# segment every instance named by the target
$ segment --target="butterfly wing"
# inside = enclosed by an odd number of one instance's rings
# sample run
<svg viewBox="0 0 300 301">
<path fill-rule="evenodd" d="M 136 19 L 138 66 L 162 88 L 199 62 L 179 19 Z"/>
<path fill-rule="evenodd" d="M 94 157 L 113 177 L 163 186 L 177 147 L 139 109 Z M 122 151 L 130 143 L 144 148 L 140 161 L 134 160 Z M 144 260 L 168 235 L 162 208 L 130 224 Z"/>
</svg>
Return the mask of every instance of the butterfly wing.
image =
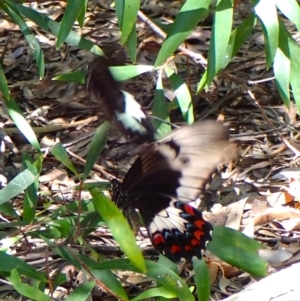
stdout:
<svg viewBox="0 0 300 301">
<path fill-rule="evenodd" d="M 224 151 L 228 144 L 229 130 L 221 124 L 211 121 L 205 122 L 198 122 L 191 126 L 184 127 L 175 131 L 155 144 L 147 146 L 128 172 L 123 182 L 119 184 L 118 197 L 112 195 L 113 199 L 128 217 L 128 208 L 136 208 L 143 219 L 153 245 L 157 250 L 176 262 L 183 257 L 190 261 L 193 256 L 200 258 L 207 242 L 211 239 L 212 226 L 203 219 L 201 212 L 186 203 L 195 200 L 203 189 L 217 165 L 221 162 Z"/>
<path fill-rule="evenodd" d="M 194 256 L 201 259 L 203 250 L 205 250 L 207 242 L 212 240 L 211 233 L 213 229 L 210 223 L 204 220 L 200 211 L 187 204 L 180 202 L 175 199 L 171 199 L 167 208 L 156 214 L 152 220 L 147 226 L 147 230 L 152 243 L 155 249 L 177 263 L 182 258 L 184 258 L 190 262 Z M 145 218 L 145 212 L 142 211 L 141 215 Z"/>
<path fill-rule="evenodd" d="M 166 194 L 184 202 L 194 201 L 203 190 L 211 175 L 222 160 L 226 146 L 228 146 L 229 133 L 228 129 L 222 123 L 211 121 L 197 122 L 192 125 L 174 131 L 169 135 L 156 143 L 146 147 L 129 170 L 122 184 L 124 190 L 130 194 L 136 191 L 141 191 L 144 193 L 154 191 L 159 194 Z"/>
<path fill-rule="evenodd" d="M 154 141 L 155 130 L 148 117 L 143 111 L 140 106 L 131 94 L 121 90 L 118 84 L 113 77 L 109 70 L 110 61 L 103 57 L 99 56 L 90 64 L 89 70 L 86 82 L 88 92 L 99 102 L 105 118 L 109 121 L 115 120 L 117 125 L 121 131 L 125 131 L 130 137 L 137 137 L 142 138 L 143 141 Z"/>
</svg>

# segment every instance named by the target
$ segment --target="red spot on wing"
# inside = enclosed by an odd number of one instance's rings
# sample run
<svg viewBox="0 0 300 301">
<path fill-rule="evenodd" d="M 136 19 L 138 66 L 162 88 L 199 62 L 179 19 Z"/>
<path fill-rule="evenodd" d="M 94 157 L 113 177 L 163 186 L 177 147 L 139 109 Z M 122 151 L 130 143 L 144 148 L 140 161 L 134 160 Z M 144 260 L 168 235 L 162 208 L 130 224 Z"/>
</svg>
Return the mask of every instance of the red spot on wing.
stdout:
<svg viewBox="0 0 300 301">
<path fill-rule="evenodd" d="M 157 245 L 162 244 L 166 243 L 165 242 L 165 240 L 162 234 L 158 232 L 154 234 L 153 233 L 152 238 L 153 244 Z"/>
<path fill-rule="evenodd" d="M 204 226 L 206 222 L 203 220 L 200 219 L 196 220 L 194 224 L 196 224 L 194 225 L 200 229 L 204 228 L 203 227 L 203 224 Z"/>
<path fill-rule="evenodd" d="M 192 246 L 195 246 L 193 247 L 200 245 L 200 242 L 196 239 L 192 239 L 191 242 Z"/>
<path fill-rule="evenodd" d="M 185 244 L 184 249 L 188 252 L 192 251 L 192 247 L 190 245 L 186 245 Z"/>
<path fill-rule="evenodd" d="M 180 246 L 176 245 L 172 245 L 170 249 L 172 253 L 173 254 L 174 254 L 181 251 L 181 250 Z"/>
<path fill-rule="evenodd" d="M 196 231 L 193 233 L 196 238 L 200 241 L 201 241 L 201 237 L 205 235 L 204 234 L 203 231 L 197 230 L 199 231 Z"/>
<path fill-rule="evenodd" d="M 184 207 L 183 207 L 185 212 L 186 212 L 190 215 L 194 216 L 195 214 L 194 208 L 188 205 L 184 205 Z"/>
</svg>

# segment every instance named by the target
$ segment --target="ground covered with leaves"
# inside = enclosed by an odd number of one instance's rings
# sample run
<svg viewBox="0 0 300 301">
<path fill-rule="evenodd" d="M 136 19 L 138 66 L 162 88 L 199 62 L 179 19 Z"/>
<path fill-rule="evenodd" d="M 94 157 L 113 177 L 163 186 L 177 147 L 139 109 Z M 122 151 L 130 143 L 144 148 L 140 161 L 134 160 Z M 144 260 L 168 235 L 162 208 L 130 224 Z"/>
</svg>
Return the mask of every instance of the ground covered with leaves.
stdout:
<svg viewBox="0 0 300 301">
<path fill-rule="evenodd" d="M 104 192 L 112 178 L 122 179 L 140 152 L 135 145 L 127 142 L 124 136 L 112 125 L 105 137 L 98 132 L 99 147 L 103 144 L 103 150 L 87 176 L 87 158 L 91 150 L 90 145 L 97 129 L 105 121 L 99 103 L 89 95 L 84 84 L 56 80 L 52 78 L 75 71 L 85 75 L 88 64 L 95 56 L 92 52 L 65 43 L 59 50 L 55 49 L 55 38 L 31 21 L 26 22 L 41 45 L 45 58 L 46 76 L 40 80 L 35 59 L 17 25 L 3 13 L 0 22 L 0 37 L 2 64 L 11 94 L 36 135 L 44 157 L 39 167 L 42 172 L 36 176 L 31 186 L 8 202 L 0 202 L 1 264 L 0 300 L 17 300 L 21 293 L 30 300 L 50 300 L 36 294 L 40 284 L 53 300 L 63 300 L 74 293 L 91 292 L 91 300 L 127 300 L 143 293 L 143 298 L 159 296 L 189 300 L 199 293 L 198 267 L 183 262 L 178 266 L 161 258 L 159 267 L 152 264 L 159 258 L 142 228 L 136 240 L 146 259 L 147 273 L 142 273 L 127 261 L 113 261 L 124 257 L 109 229 L 100 218 L 87 188 L 101 188 Z M 295 105 L 291 102 L 289 111 L 283 104 L 276 88 L 272 69 L 266 70 L 262 32 L 258 25 L 251 37 L 225 69 L 221 71 L 207 90 L 197 94 L 197 85 L 204 72 L 212 22 L 211 15 L 195 28 L 180 49 L 168 63 L 185 82 L 190 92 L 196 121 L 207 118 L 223 120 L 230 127 L 231 141 L 237 145 L 235 156 L 219 168 L 206 191 L 194 205 L 205 211 L 205 218 L 216 227 L 223 226 L 240 231 L 263 245 L 249 244 L 266 263 L 263 270 L 253 268 L 252 275 L 243 271 L 232 258 L 239 256 L 232 249 L 226 250 L 226 237 L 222 249 L 228 258 L 224 262 L 209 251 L 205 253 L 209 275 L 210 295 L 213 300 L 243 300 L 230 298 L 268 273 L 277 272 L 298 262 L 300 221 L 299 202 L 300 181 L 299 162 L 299 125 Z M 21 185 L 16 178 L 23 170 L 36 164 L 37 152 L 11 116 L 11 110 L 2 101 L 0 166 L 2 188 L 14 180 L 16 186 Z M 137 23 L 138 43 L 137 65 L 152 66 L 164 39 L 151 20 L 156 19 L 168 23 L 177 15 L 182 3 L 166 1 L 144 1 Z M 120 51 L 127 54 L 120 44 L 120 33 L 114 8 L 96 1 L 89 1 L 83 29 L 73 27 L 76 31 L 108 54 Z M 122 82 L 122 87 L 134 95 L 144 109 L 151 116 L 158 72 L 151 71 Z M 175 99 L 178 94 L 168 76 L 163 76 L 163 92 L 171 123 L 181 127 L 185 121 Z M 39 5 L 31 1 L 27 5 L 55 21 L 60 21 L 65 10 L 65 2 L 42 1 Z M 246 13 L 249 7 L 236 1 L 235 20 L 237 25 Z M 203 55 L 203 64 L 197 64 L 188 56 L 188 52 Z M 159 281 L 166 272 L 164 266 L 175 272 L 169 277 L 178 291 L 167 280 Z M 187 286 L 193 289 L 190 297 L 181 286 Z M 133 65 L 127 55 L 126 64 Z M 53 149 L 59 141 L 61 146 Z M 264 289 L 273 284 L 265 284 Z"/>
</svg>

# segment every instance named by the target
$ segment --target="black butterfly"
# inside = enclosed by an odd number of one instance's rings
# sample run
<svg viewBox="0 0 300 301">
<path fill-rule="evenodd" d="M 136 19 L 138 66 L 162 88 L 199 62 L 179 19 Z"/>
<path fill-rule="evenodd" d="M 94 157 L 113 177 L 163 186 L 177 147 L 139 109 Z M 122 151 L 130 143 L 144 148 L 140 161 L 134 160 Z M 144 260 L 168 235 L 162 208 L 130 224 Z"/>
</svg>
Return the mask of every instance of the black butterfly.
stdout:
<svg viewBox="0 0 300 301">
<path fill-rule="evenodd" d="M 128 172 L 122 183 L 117 180 L 112 181 L 113 187 L 111 191 L 112 199 L 123 212 L 133 228 L 138 220 L 137 211 L 142 218 L 154 247 L 170 259 L 176 262 L 183 258 L 191 261 L 194 256 L 201 258 L 207 242 L 211 240 L 211 234 L 212 228 L 211 224 L 204 220 L 201 212 L 189 205 L 187 203 L 196 200 L 224 155 L 224 150 L 228 144 L 229 134 L 228 129 L 218 122 L 207 121 L 198 122 L 174 131 L 169 135 L 155 143 L 146 146 Z"/>
<path fill-rule="evenodd" d="M 131 94 L 125 91 L 121 90 L 118 84 L 113 77 L 109 70 L 109 66 L 114 64 L 112 61 L 100 56 L 99 56 L 90 63 L 89 70 L 86 80 L 87 91 L 94 97 L 101 106 L 101 108 L 105 117 L 108 121 L 116 120 L 116 125 L 121 131 L 125 132 L 132 138 L 138 138 L 139 142 L 146 141 L 154 141 L 156 131 L 149 119 L 149 118 L 143 111 L 140 106 Z"/>
</svg>

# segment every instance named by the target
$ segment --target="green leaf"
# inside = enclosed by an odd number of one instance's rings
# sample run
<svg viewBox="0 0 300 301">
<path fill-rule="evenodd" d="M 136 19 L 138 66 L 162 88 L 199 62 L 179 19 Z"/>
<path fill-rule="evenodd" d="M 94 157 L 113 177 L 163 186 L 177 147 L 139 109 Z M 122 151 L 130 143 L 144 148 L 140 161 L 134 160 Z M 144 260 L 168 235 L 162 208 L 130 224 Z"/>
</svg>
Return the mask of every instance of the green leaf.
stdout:
<svg viewBox="0 0 300 301">
<path fill-rule="evenodd" d="M 225 68 L 231 61 L 240 49 L 245 43 L 247 39 L 248 39 L 256 24 L 256 19 L 254 13 L 253 13 L 247 18 L 232 32 L 229 40 L 227 49 L 222 68 Z"/>
<path fill-rule="evenodd" d="M 296 25 L 298 32 L 300 31 L 300 12 L 299 3 L 295 0 L 284 0 L 286 1 L 278 0 L 274 0 L 277 7 L 286 17 L 287 18 Z"/>
<path fill-rule="evenodd" d="M 161 121 L 155 119 L 153 123 L 158 132 L 160 137 L 162 137 L 171 132 L 171 126 L 163 122 L 162 121 L 170 122 L 169 113 L 167 105 L 165 100 L 162 81 L 162 72 L 159 72 L 156 87 L 152 110 L 153 111 L 153 115 L 163 120 Z"/>
<path fill-rule="evenodd" d="M 150 288 L 136 297 L 130 300 L 133 301 L 137 301 L 146 299 L 148 300 L 152 300 L 152 298 L 157 297 L 162 297 L 168 299 L 172 299 L 176 298 L 176 294 L 170 291 L 163 287 L 160 287 L 156 288 Z"/>
<path fill-rule="evenodd" d="M 275 78 L 276 85 L 283 101 L 287 108 L 291 107 L 290 106 L 290 98 L 289 83 L 289 79 L 291 67 L 291 63 L 290 60 L 280 48 L 278 48 L 274 59 L 274 63 L 273 67 Z"/>
<path fill-rule="evenodd" d="M 74 173 L 78 178 L 80 177 L 76 169 L 73 164 L 69 158 L 67 153 L 65 149 L 61 143 L 57 143 L 52 147 L 51 152 L 60 162 Z"/>
<path fill-rule="evenodd" d="M 15 218 L 19 220 L 20 218 L 16 211 L 11 204 L 6 202 L 7 203 L 5 203 L 1 205 L 0 206 L 0 212 L 8 216 L 14 217 Z M 2 199 L 2 196 L 0 191 L 0 199 Z"/>
<path fill-rule="evenodd" d="M 165 256 L 161 254 L 159 254 L 159 257 L 157 262 L 162 265 L 173 271 L 174 273 L 178 274 L 178 265 L 174 262 L 169 259 Z"/>
<path fill-rule="evenodd" d="M 103 268 L 97 268 L 99 265 L 102 266 L 102 264 L 100 264 L 89 257 L 80 254 L 80 259 L 84 264 L 84 265 L 88 267 L 90 271 L 96 279 L 101 281 L 105 286 L 107 288 L 115 295 L 117 295 L 120 300 L 128 300 L 128 298 L 124 289 L 121 284 L 113 273 L 107 268 L 101 269 Z M 131 268 L 133 267 L 131 263 L 130 262 L 126 260 Z M 110 262 L 109 261 L 105 263 L 107 263 L 109 266 Z"/>
<path fill-rule="evenodd" d="M 121 32 L 122 33 L 120 43 L 123 44 L 127 41 L 128 37 L 132 34 L 133 29 L 135 29 L 135 24 L 140 4 L 140 1 L 132 0 L 115 0 L 116 12 Z"/>
<path fill-rule="evenodd" d="M 35 181 L 38 179 L 39 174 L 37 170 L 33 167 L 30 167 L 25 170 L 17 175 L 14 179 L 9 182 L 8 185 L 3 188 L 0 192 L 0 205 L 1 205 L 10 200 L 14 197 L 20 194 L 27 188 Z"/>
<path fill-rule="evenodd" d="M 102 285 L 103 284 L 116 295 L 118 296 L 119 300 L 128 300 L 125 289 L 124 289 L 119 281 L 113 273 L 107 270 L 93 270 L 92 268 L 91 272 L 96 279 L 101 281 Z"/>
<path fill-rule="evenodd" d="M 180 276 L 166 266 L 156 262 L 145 260 L 146 270 L 145 275 L 155 280 L 167 290 L 171 294 L 177 296 L 180 300 L 187 301 L 194 301 L 194 298 L 187 285 L 181 278 Z M 89 265 L 90 269 L 96 269 L 123 270 L 128 271 L 141 272 L 127 259 L 119 259 L 117 260 L 113 260 L 106 262 L 100 263 L 96 263 L 93 265 Z M 86 263 L 86 260 L 82 259 L 82 256 L 80 256 L 81 260 Z M 124 229 L 123 233 L 126 233 L 126 239 L 127 237 L 127 233 L 125 229 Z"/>
<path fill-rule="evenodd" d="M 54 290 L 59 286 L 63 284 L 64 283 L 68 282 L 69 278 L 68 280 L 67 274 L 64 274 L 60 273 L 56 275 L 53 282 Z"/>
<path fill-rule="evenodd" d="M 212 241 L 208 243 L 207 248 L 210 252 L 217 256 L 224 261 L 249 273 L 254 276 L 259 277 L 263 277 L 267 275 L 266 271 L 268 264 L 267 262 L 257 255 L 259 249 L 262 248 L 262 245 L 238 231 L 228 228 L 220 226 L 215 226 L 212 235 Z"/>
<path fill-rule="evenodd" d="M 190 93 L 188 88 L 186 84 L 171 68 L 167 67 L 166 66 L 165 71 L 170 81 L 172 87 L 175 93 L 177 101 L 183 116 L 185 120 L 188 124 L 192 124 L 194 121 L 193 109 L 193 105 Z"/>
<path fill-rule="evenodd" d="M 279 89 L 279 93 L 281 94 L 284 101 L 288 108 L 290 104 L 289 101 L 289 92 L 287 92 L 287 80 L 289 80 L 292 88 L 293 96 L 295 100 L 298 112 L 300 109 L 300 80 L 299 76 L 300 60 L 300 49 L 296 42 L 286 28 L 283 22 L 280 20 L 279 25 L 280 23 L 279 49 L 278 52 L 278 61 L 276 61 L 276 70 L 275 67 L 275 61 L 274 64 L 274 72 L 276 71 L 276 83 Z M 279 70 L 281 64 L 286 67 L 287 70 Z M 279 76 L 277 79 L 277 75 Z"/>
<path fill-rule="evenodd" d="M 129 56 L 132 62 L 135 63 L 136 63 L 137 49 L 137 32 L 135 24 L 131 32 L 126 41 L 126 47 L 128 51 Z M 137 0 L 136 2 L 138 2 Z"/>
<path fill-rule="evenodd" d="M 25 191 L 25 193 L 23 205 L 23 220 L 28 221 L 33 221 L 35 217 L 35 213 L 38 197 L 38 189 L 39 183 L 37 178 Z M 27 168 L 31 168 L 33 167 L 32 163 L 33 163 L 31 158 L 28 154 L 24 154 L 23 157 L 24 166 Z M 41 171 L 41 169 L 36 168 L 40 165 L 35 163 L 34 167 L 37 171 L 39 175 Z M 42 161 L 43 158 L 41 154 L 40 157 L 38 161 Z"/>
<path fill-rule="evenodd" d="M 300 51 L 299 47 L 295 41 L 291 39 L 289 39 L 290 58 L 291 62 L 291 66 L 290 81 L 294 98 L 295 100 L 298 112 L 300 112 L 300 79 L 299 75 L 300 65 Z"/>
<path fill-rule="evenodd" d="M 208 58 L 207 75 L 206 86 L 209 87 L 209 86 L 218 72 L 221 70 L 224 65 L 224 60 L 226 60 L 226 54 L 228 46 L 230 36 L 231 32 L 233 15 L 233 5 L 232 0 L 220 0 L 217 5 L 214 20 L 212 34 L 209 47 Z"/>
<path fill-rule="evenodd" d="M 106 191 L 107 189 L 108 184 L 109 186 L 109 182 L 107 181 L 98 181 L 96 182 L 91 182 L 85 183 L 81 186 L 82 190 L 88 190 L 93 188 L 97 188 L 101 191 Z"/>
<path fill-rule="evenodd" d="M 81 269 L 81 264 L 79 260 L 79 255 L 76 251 L 66 247 L 56 247 L 52 249 L 55 251 L 53 252 L 55 252 L 65 260 L 73 265 L 78 269 Z M 46 242 L 48 241 L 48 245 L 51 245 L 51 241 L 50 241 L 44 238 L 44 239 Z"/>
<path fill-rule="evenodd" d="M 40 152 L 40 146 L 37 139 L 35 134 L 31 127 L 27 121 L 24 117 L 22 112 L 14 100 L 14 99 L 10 98 L 9 100 L 5 100 L 5 103 L 7 107 L 9 114 L 20 131 L 27 139 L 32 146 L 39 152 Z"/>
<path fill-rule="evenodd" d="M 166 39 L 163 44 L 156 59 L 155 66 L 159 66 L 165 62 L 177 49 L 186 38 L 202 19 L 207 16 L 209 11 L 208 9 L 211 2 L 210 0 L 201 0 L 203 1 L 195 0 L 188 0 L 184 4 L 169 30 Z"/>
<path fill-rule="evenodd" d="M 113 76 L 116 81 L 121 81 L 126 80 L 139 75 L 143 73 L 153 71 L 154 67 L 153 66 L 145 65 L 137 65 L 135 66 L 130 66 L 114 67 L 110 67 L 109 69 Z"/>
<path fill-rule="evenodd" d="M 0 89 L 2 92 L 5 100 L 8 101 L 10 98 L 9 88 L 8 87 L 7 82 L 2 66 L 2 64 L 0 64 Z"/>
<path fill-rule="evenodd" d="M 140 249 L 136 244 L 135 237 L 126 219 L 117 207 L 117 206 L 102 193 L 95 189 L 91 189 L 90 192 L 93 198 L 93 202 L 95 207 L 104 221 L 111 231 L 115 240 L 119 243 L 121 249 L 129 258 L 135 266 L 137 268 L 142 272 L 146 271 L 143 257 Z M 124 237 L 124 233 L 126 233 L 126 238 Z"/>
<path fill-rule="evenodd" d="M 83 181 L 85 181 L 93 167 L 100 153 L 105 145 L 106 140 L 108 132 L 110 128 L 110 123 L 106 121 L 99 126 L 95 133 L 91 142 L 89 146 L 89 149 L 86 162 L 84 169 Z"/>
<path fill-rule="evenodd" d="M 45 282 L 47 282 L 47 280 L 43 274 L 39 272 L 35 271 L 37 270 L 22 260 L 19 259 L 9 255 L 3 252 L 0 252 L 0 260 L 1 264 L 0 269 L 1 271 L 10 272 L 14 269 L 15 269 L 21 274 L 27 276 L 25 277 L 36 279 Z"/>
<path fill-rule="evenodd" d="M 50 239 L 58 239 L 63 238 L 63 237 L 60 231 L 54 227 L 51 226 L 43 230 L 36 230 L 33 232 L 28 232 L 28 236 L 29 235 L 35 238 Z"/>
<path fill-rule="evenodd" d="M 42 14 L 41 14 L 30 8 L 19 4 L 14 4 L 17 9 L 18 9 L 20 13 L 32 21 L 44 30 L 51 33 L 57 37 L 60 29 L 60 24 Z M 77 47 L 81 49 L 89 51 L 97 55 L 104 55 L 103 51 L 96 45 L 92 42 L 79 35 L 77 32 L 71 31 L 67 37 L 66 36 L 65 42 L 70 45 Z"/>
<path fill-rule="evenodd" d="M 22 283 L 19 275 L 16 269 L 11 270 L 11 274 L 8 278 L 12 284 L 15 290 L 17 291 L 23 296 L 30 298 L 30 300 L 45 301 L 51 301 L 51 298 L 46 295 L 36 288 L 23 283 Z"/>
<path fill-rule="evenodd" d="M 194 274 L 195 283 L 197 288 L 198 300 L 205 301 L 211 300 L 210 299 L 210 277 L 206 262 L 203 258 L 200 260 L 197 259 L 193 260 L 193 264 L 195 275 Z"/>
<path fill-rule="evenodd" d="M 65 300 L 68 301 L 83 301 L 88 300 L 91 295 L 90 295 L 95 285 L 95 281 L 91 281 L 89 282 L 85 282 L 77 286 L 74 290 Z"/>
<path fill-rule="evenodd" d="M 84 27 L 85 15 L 87 8 L 88 0 L 84 0 L 83 2 L 84 2 L 81 10 L 77 20 L 78 20 L 78 22 L 81 28 L 83 28 Z"/>
<path fill-rule="evenodd" d="M 274 59 L 278 44 L 279 32 L 279 28 L 278 17 L 276 7 L 274 1 L 266 0 L 260 0 L 254 9 L 256 14 L 259 18 L 261 22 L 264 36 L 266 53 L 267 68 L 270 68 Z"/>
<path fill-rule="evenodd" d="M 39 73 L 40 78 L 43 78 L 45 69 L 43 54 L 39 43 L 35 37 L 36 36 L 32 35 L 30 30 L 26 23 L 20 15 L 18 10 L 15 6 L 14 2 L 10 1 L 11 0 L 7 0 L 3 3 L 2 7 L 7 14 L 12 18 L 13 22 L 17 24 L 22 32 L 29 46 L 33 53 L 38 67 Z"/>
<path fill-rule="evenodd" d="M 65 11 L 60 27 L 59 32 L 57 37 L 56 48 L 59 49 L 71 31 L 75 21 L 76 21 L 82 11 L 82 10 L 85 5 L 85 0 L 73 0 L 71 1 L 69 0 L 65 9 Z"/>
<path fill-rule="evenodd" d="M 67 82 L 72 82 L 80 84 L 84 84 L 85 82 L 85 73 L 83 70 L 79 71 L 78 71 L 61 74 L 51 79 L 54 80 L 55 80 Z"/>
<path fill-rule="evenodd" d="M 151 261 L 146 260 L 147 273 L 146 274 L 150 277 L 154 279 L 164 287 L 170 292 L 175 294 L 180 300 L 187 301 L 194 301 L 194 298 L 188 287 L 185 282 L 181 278 L 181 277 L 165 266 Z"/>
</svg>

